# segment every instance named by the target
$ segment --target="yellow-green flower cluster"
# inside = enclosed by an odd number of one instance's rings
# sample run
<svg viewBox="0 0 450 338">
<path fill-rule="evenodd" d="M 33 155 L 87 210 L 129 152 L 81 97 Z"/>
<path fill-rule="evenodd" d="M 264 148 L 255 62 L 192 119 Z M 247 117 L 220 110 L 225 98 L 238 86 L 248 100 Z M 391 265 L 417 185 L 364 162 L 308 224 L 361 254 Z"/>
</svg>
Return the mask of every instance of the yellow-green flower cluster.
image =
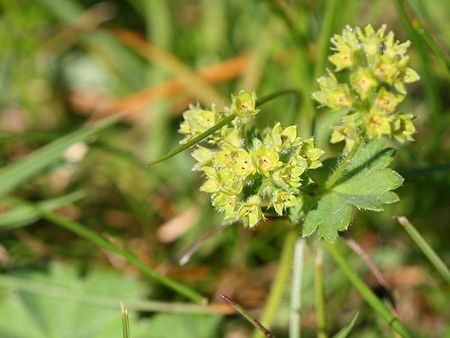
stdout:
<svg viewBox="0 0 450 338">
<path fill-rule="evenodd" d="M 184 121 L 181 125 L 180 132 L 186 134 L 189 139 L 211 127 L 209 121 L 217 122 L 221 117 L 233 114 L 238 115 L 231 123 L 210 136 L 203 145 L 197 145 L 192 155 L 197 161 L 194 170 L 202 171 L 206 179 L 200 190 L 210 193 L 213 206 L 225 215 L 225 220 L 230 222 L 240 220 L 246 225 L 252 227 L 264 218 L 264 213 L 272 210 L 281 217 L 288 208 L 297 206 L 301 198 L 301 187 L 310 182 L 306 174 L 307 170 L 321 166 L 320 158 L 324 152 L 315 147 L 312 139 L 303 140 L 297 136 L 297 130 L 295 126 L 284 128 L 278 123 L 272 128 L 260 132 L 254 127 L 252 117 L 259 112 L 255 108 L 255 95 L 242 90 L 237 96 L 232 98 L 232 105 L 220 114 L 213 109 L 206 111 L 194 106 L 184 114 Z"/>
<path fill-rule="evenodd" d="M 377 32 L 370 24 L 363 29 L 359 28 L 353 29 L 347 26 L 340 35 L 335 35 L 331 40 L 335 52 L 328 58 L 335 67 L 334 72 L 329 70 L 326 75 L 318 79 L 320 90 L 313 94 L 314 99 L 335 111 L 345 110 L 347 113 L 339 125 L 335 126 L 330 141 L 334 143 L 345 141 L 347 148 L 352 148 L 360 137 L 371 139 L 390 136 L 401 142 L 412 141 L 415 128 L 412 122 L 414 115 L 400 113 L 397 109 L 398 104 L 405 98 L 406 93 L 405 84 L 417 81 L 420 77 L 413 69 L 408 67 L 409 58 L 406 54 L 410 41 L 402 43 L 395 40 L 393 31 L 385 34 L 386 28 L 384 24 Z"/>
</svg>

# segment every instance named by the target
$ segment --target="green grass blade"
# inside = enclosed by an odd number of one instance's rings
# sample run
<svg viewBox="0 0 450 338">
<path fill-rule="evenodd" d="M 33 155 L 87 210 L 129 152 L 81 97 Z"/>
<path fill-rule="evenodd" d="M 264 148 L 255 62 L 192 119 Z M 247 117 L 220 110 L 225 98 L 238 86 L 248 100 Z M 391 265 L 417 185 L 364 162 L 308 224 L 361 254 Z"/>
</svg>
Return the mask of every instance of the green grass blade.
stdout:
<svg viewBox="0 0 450 338">
<path fill-rule="evenodd" d="M 426 30 L 424 26 L 420 21 L 418 17 L 413 11 L 415 7 L 411 6 L 410 0 L 405 0 L 410 4 L 409 8 L 410 12 L 414 14 L 414 18 L 413 20 L 414 24 L 412 26 L 416 33 L 422 40 L 437 58 L 441 60 L 441 61 L 446 67 L 449 72 L 450 70 L 450 57 L 445 53 L 443 48 L 441 48 L 431 34 Z M 404 4 L 401 8 L 402 12 L 402 15 L 407 16 L 407 14 Z"/>
<path fill-rule="evenodd" d="M 424 47 L 423 41 L 417 32 L 406 11 L 403 0 L 396 0 L 396 4 L 402 20 L 408 32 L 408 34 L 419 56 L 422 68 L 421 76 L 423 77 L 424 89 L 429 102 L 430 114 L 430 118 L 436 130 L 440 130 L 442 128 L 439 116 L 441 109 L 441 103 L 438 95 L 439 91 L 437 85 L 435 76 L 430 67 L 430 61 L 427 55 L 427 51 Z"/>
<path fill-rule="evenodd" d="M 121 303 L 121 310 L 122 326 L 123 338 L 129 338 L 131 337 L 130 332 L 129 319 L 128 315 L 128 311 L 124 306 L 122 302 Z"/>
<path fill-rule="evenodd" d="M 29 225 L 39 219 L 39 215 L 34 208 L 15 199 L 8 199 L 4 201 L 6 205 L 14 205 L 15 207 L 3 213 L 0 219 L 0 230 L 5 230 Z M 85 197 L 85 193 L 82 191 L 77 191 L 55 198 L 42 201 L 36 203 L 39 208 L 50 211 L 73 203 Z"/>
<path fill-rule="evenodd" d="M 347 326 L 342 329 L 332 337 L 335 338 L 345 338 L 349 335 L 353 328 L 356 323 L 357 319 L 358 319 L 359 313 L 356 313 L 352 320 Z"/>
<path fill-rule="evenodd" d="M 353 285 L 359 292 L 365 300 L 372 308 L 377 313 L 400 335 L 405 338 L 410 338 L 414 337 L 407 327 L 404 326 L 391 312 L 387 307 L 373 292 L 355 272 L 345 259 L 337 250 L 333 244 L 323 241 L 325 247 L 333 259 Z"/>
<path fill-rule="evenodd" d="M 398 221 L 403 227 L 408 234 L 413 240 L 436 269 L 441 275 L 446 282 L 450 284 L 450 273 L 449 269 L 432 248 L 425 240 L 410 222 L 406 217 L 401 216 L 397 218 Z"/>
<path fill-rule="evenodd" d="M 53 223 L 74 233 L 100 247 L 115 253 L 123 258 L 137 268 L 149 278 L 165 286 L 195 302 L 201 303 L 205 303 L 205 298 L 193 290 L 165 276 L 161 275 L 137 258 L 134 254 L 127 250 L 119 247 L 111 243 L 82 224 L 67 219 L 54 213 L 47 211 L 43 209 L 35 208 L 38 213 L 44 218 Z"/>
<path fill-rule="evenodd" d="M 12 191 L 20 185 L 30 178 L 39 174 L 47 167 L 59 159 L 63 154 L 67 148 L 76 143 L 83 141 L 109 127 L 113 125 L 119 121 L 119 117 L 111 117 L 75 131 L 52 142 L 42 147 L 26 157 L 14 163 L 0 169 L 0 197 Z"/>
</svg>

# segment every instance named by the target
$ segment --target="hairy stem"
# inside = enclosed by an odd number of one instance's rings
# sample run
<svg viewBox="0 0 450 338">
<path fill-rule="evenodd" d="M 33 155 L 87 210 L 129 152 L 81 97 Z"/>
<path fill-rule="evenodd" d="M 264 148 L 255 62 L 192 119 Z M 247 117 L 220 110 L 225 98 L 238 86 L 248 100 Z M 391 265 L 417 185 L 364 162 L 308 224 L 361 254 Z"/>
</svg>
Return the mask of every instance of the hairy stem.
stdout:
<svg viewBox="0 0 450 338">
<path fill-rule="evenodd" d="M 347 152 L 339 163 L 338 166 L 331 176 L 328 179 L 325 184 L 325 188 L 328 189 L 332 188 L 337 182 L 341 177 L 343 173 L 350 163 L 357 151 L 361 143 L 362 142 L 358 142 Z"/>
</svg>

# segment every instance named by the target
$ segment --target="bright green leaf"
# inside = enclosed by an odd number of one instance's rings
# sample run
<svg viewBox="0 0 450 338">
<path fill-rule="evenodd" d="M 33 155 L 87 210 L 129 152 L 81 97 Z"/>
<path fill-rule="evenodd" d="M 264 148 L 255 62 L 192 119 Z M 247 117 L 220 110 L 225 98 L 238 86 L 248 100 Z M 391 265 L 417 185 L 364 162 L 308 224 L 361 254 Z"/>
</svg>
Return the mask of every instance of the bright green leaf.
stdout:
<svg viewBox="0 0 450 338">
<path fill-rule="evenodd" d="M 120 338 L 122 330 L 121 325 L 119 301 L 116 309 L 77 301 L 78 297 L 82 298 L 86 294 L 90 295 L 94 294 L 113 297 L 117 299 L 143 298 L 145 289 L 137 280 L 106 271 L 95 271 L 88 274 L 84 278 L 80 278 L 76 269 L 56 264 L 51 266 L 48 273 L 27 273 L 22 277 L 27 279 L 29 284 L 44 285 L 51 287 L 48 295 L 41 295 L 25 292 L 14 291 L 8 292 L 0 301 L 0 337 L 5 338 L 16 338 L 20 337 L 35 338 L 83 337 L 100 338 Z M 142 321 L 138 321 L 134 313 L 130 313 L 130 322 L 133 338 L 148 337 L 148 325 Z M 57 289 L 63 287 L 67 288 L 69 294 L 74 298 L 70 301 L 54 298 L 51 291 L 52 284 Z"/>
<path fill-rule="evenodd" d="M 316 231 L 320 237 L 330 241 L 335 241 L 338 236 L 338 232 L 346 229 L 350 222 L 352 214 L 352 209 L 350 205 L 337 194 L 333 193 L 326 194 L 319 200 L 316 208 L 308 213 L 303 225 L 303 236 L 305 237 L 310 235 Z"/>
<path fill-rule="evenodd" d="M 337 240 L 338 232 L 347 229 L 350 223 L 352 214 L 352 205 L 360 209 L 376 211 L 383 211 L 383 204 L 389 204 L 398 201 L 398 196 L 392 191 L 402 185 L 403 179 L 398 173 L 386 167 L 393 161 L 395 151 L 390 148 L 385 148 L 382 141 L 377 140 L 361 145 L 345 169 L 337 179 L 335 184 L 321 195 L 313 200 L 312 206 L 304 221 L 303 228 L 303 236 L 305 237 L 317 232 L 320 237 L 330 241 Z M 318 182 L 333 175 L 333 167 L 337 159 L 330 159 L 314 175 Z"/>
<path fill-rule="evenodd" d="M 332 189 L 335 192 L 344 200 L 358 208 L 376 211 L 383 211 L 383 204 L 398 202 L 398 196 L 391 191 L 401 186 L 403 178 L 396 172 L 386 167 L 391 163 L 396 152 L 390 148 L 385 148 L 382 141 L 377 140 L 361 146 L 358 150 L 348 166 L 344 171 L 340 179 Z"/>
</svg>

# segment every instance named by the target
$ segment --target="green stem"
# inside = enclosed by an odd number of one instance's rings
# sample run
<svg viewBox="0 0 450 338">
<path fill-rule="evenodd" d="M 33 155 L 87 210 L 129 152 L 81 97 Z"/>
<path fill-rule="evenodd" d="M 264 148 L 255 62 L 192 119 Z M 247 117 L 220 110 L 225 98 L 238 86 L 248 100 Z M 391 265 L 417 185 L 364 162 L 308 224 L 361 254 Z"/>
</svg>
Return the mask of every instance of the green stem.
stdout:
<svg viewBox="0 0 450 338">
<path fill-rule="evenodd" d="M 317 327 L 318 327 L 317 336 L 319 338 L 327 338 L 327 322 L 325 306 L 325 293 L 324 282 L 323 259 L 323 249 L 321 245 L 318 249 L 316 258 L 315 267 L 315 303 L 316 307 Z"/>
<path fill-rule="evenodd" d="M 228 124 L 236 118 L 236 114 L 231 114 L 220 121 L 216 124 L 199 135 L 193 138 L 186 143 L 181 145 L 168 153 L 164 156 L 146 165 L 148 168 L 154 165 L 169 159 L 178 154 L 188 149 L 214 133 L 223 127 Z M 286 90 L 281 90 L 260 98 L 256 100 L 255 106 L 258 107 L 280 96 L 285 95 L 294 95 L 295 100 L 294 105 L 297 110 L 300 100 L 300 95 L 298 91 L 294 89 L 284 89 Z"/>
<path fill-rule="evenodd" d="M 124 306 L 122 302 L 121 303 L 121 310 L 122 326 L 123 338 L 130 338 L 130 329 L 129 322 L 128 311 Z"/>
<path fill-rule="evenodd" d="M 300 92 L 296 89 L 285 89 L 283 90 L 277 91 L 271 94 L 266 95 L 256 100 L 256 102 L 255 106 L 258 107 L 280 96 L 287 95 L 292 95 L 294 98 L 294 102 L 293 106 L 296 108 L 293 110 L 297 110 L 300 103 Z"/>
<path fill-rule="evenodd" d="M 403 226 L 405 230 L 408 234 L 414 241 L 424 254 L 429 260 L 444 279 L 448 283 L 450 284 L 450 272 L 448 268 L 432 248 L 409 221 L 407 218 L 402 216 L 397 218 L 398 222 Z"/>
<path fill-rule="evenodd" d="M 355 272 L 345 259 L 336 249 L 334 245 L 324 240 L 324 245 L 334 260 L 353 285 L 359 292 L 365 300 L 372 308 L 376 312 L 400 335 L 405 338 L 410 338 L 414 337 L 410 331 L 396 318 L 386 306 L 373 292 Z"/>
<path fill-rule="evenodd" d="M 361 143 L 362 142 L 358 142 L 347 152 L 339 163 L 338 166 L 331 176 L 328 178 L 325 184 L 325 189 L 329 189 L 333 187 L 340 178 L 345 170 L 351 162 L 351 161 L 356 153 Z"/>
<path fill-rule="evenodd" d="M 279 306 L 289 278 L 294 250 L 295 243 L 297 235 L 295 230 L 292 230 L 287 236 L 284 245 L 276 277 L 271 288 L 268 300 L 263 312 L 261 319 L 261 323 L 266 327 L 270 329 L 275 317 L 276 312 Z M 255 331 L 251 338 L 263 338 L 263 334 L 259 331 Z"/>
<path fill-rule="evenodd" d="M 146 165 L 148 168 L 154 165 L 162 162 L 169 159 L 178 154 L 198 143 L 226 125 L 233 121 L 237 114 L 233 114 L 226 117 L 210 128 L 199 135 L 193 138 L 189 141 L 181 145 L 168 153 L 164 156 Z"/>
<path fill-rule="evenodd" d="M 295 244 L 293 264 L 292 284 L 291 289 L 291 304 L 289 326 L 289 338 L 301 338 L 301 332 L 300 319 L 301 313 L 302 291 L 301 293 L 302 285 L 304 260 L 304 256 L 305 240 L 302 238 L 298 238 Z"/>
<path fill-rule="evenodd" d="M 169 278 L 159 274 L 146 264 L 139 260 L 134 254 L 127 250 L 116 246 L 106 240 L 94 232 L 90 230 L 85 226 L 81 224 L 67 219 L 51 212 L 36 208 L 36 209 L 42 217 L 53 223 L 70 231 L 91 242 L 100 247 L 115 253 L 123 258 L 144 273 L 147 277 L 169 288 L 191 300 L 198 303 L 205 303 L 206 299 L 204 297 L 193 290 Z"/>
</svg>

